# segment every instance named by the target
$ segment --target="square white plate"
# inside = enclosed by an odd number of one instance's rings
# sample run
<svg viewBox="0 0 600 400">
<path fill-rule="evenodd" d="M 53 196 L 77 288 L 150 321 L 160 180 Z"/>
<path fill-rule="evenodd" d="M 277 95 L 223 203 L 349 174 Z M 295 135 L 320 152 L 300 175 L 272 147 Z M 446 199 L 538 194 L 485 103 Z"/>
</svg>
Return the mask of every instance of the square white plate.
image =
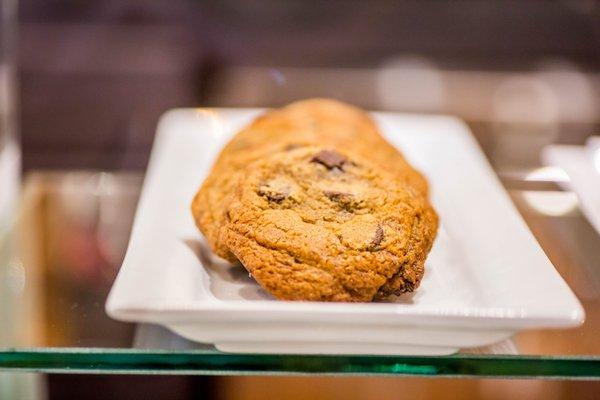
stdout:
<svg viewBox="0 0 600 400">
<path fill-rule="evenodd" d="M 160 323 L 188 339 L 214 344 L 224 351 L 288 353 L 418 354 L 448 354 L 462 347 L 482 346 L 507 338 L 519 329 L 575 326 L 583 322 L 584 312 L 579 302 L 548 260 L 501 186 L 464 123 L 452 117 L 373 113 L 385 137 L 400 149 L 412 163 L 425 173 L 430 183 L 432 201 L 441 218 L 441 228 L 426 265 L 426 274 L 420 287 L 412 296 L 404 296 L 392 302 L 361 304 L 294 302 L 275 301 L 262 291 L 240 265 L 232 266 L 211 255 L 195 226 L 190 211 L 190 202 L 221 148 L 232 135 L 261 111 L 256 109 L 181 109 L 167 112 L 160 121 L 125 260 L 107 301 L 107 313 L 118 320 Z"/>
</svg>

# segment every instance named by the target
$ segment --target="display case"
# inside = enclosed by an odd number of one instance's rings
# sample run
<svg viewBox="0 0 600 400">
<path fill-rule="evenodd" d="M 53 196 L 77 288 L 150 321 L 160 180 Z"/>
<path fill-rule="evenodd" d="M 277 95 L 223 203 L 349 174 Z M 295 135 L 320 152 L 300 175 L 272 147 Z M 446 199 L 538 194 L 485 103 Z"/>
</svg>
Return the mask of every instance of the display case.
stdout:
<svg viewBox="0 0 600 400">
<path fill-rule="evenodd" d="M 459 8 L 450 2 L 412 3 L 396 7 L 382 1 L 345 8 L 288 6 L 270 3 L 254 8 L 238 2 L 202 5 L 186 2 L 148 4 L 100 2 L 96 8 L 84 5 L 53 8 L 36 1 L 22 1 L 18 28 L 15 14 L 3 29 L 13 29 L 3 46 L 14 46 L 18 31 L 19 59 L 3 58 L 0 71 L 2 122 L 0 140 L 0 277 L 0 370 L 60 373 L 245 375 L 403 375 L 460 377 L 509 377 L 593 379 L 600 376 L 600 235 L 587 220 L 578 195 L 569 189 L 569 178 L 561 169 L 546 165 L 541 154 L 549 144 L 581 145 L 600 130 L 597 6 L 529 3 L 518 11 L 500 2 L 468 2 Z M 506 341 L 445 356 L 244 354 L 220 352 L 211 345 L 191 342 L 158 325 L 119 322 L 106 315 L 105 301 L 124 258 L 158 118 L 169 109 L 179 107 L 275 107 L 304 97 L 333 97 L 372 110 L 424 115 L 451 115 L 465 121 L 511 199 L 548 258 L 582 304 L 586 315 L 585 322 L 576 328 L 523 330 Z M 435 27 L 427 28 L 414 21 L 430 18 Z M 256 25 L 240 16 L 254 14 Z M 361 21 L 371 18 L 381 23 L 362 25 Z"/>
</svg>

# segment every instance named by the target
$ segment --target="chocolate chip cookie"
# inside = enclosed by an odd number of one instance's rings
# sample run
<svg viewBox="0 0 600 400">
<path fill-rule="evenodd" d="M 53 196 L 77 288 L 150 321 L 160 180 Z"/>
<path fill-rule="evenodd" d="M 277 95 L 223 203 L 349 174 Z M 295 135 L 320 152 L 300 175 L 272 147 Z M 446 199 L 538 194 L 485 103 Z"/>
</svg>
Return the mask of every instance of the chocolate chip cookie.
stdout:
<svg viewBox="0 0 600 400">
<path fill-rule="evenodd" d="M 437 230 L 437 217 L 424 194 L 408 183 L 359 156 L 333 148 L 309 146 L 280 152 L 258 160 L 251 164 L 238 180 L 237 187 L 226 212 L 226 223 L 221 231 L 221 240 L 242 263 L 262 287 L 279 299 L 325 301 L 366 301 L 412 291 L 418 286 L 423 274 L 425 258 L 431 247 Z"/>
<path fill-rule="evenodd" d="M 294 103 L 281 109 L 270 111 L 254 120 L 250 125 L 242 130 L 225 146 L 192 203 L 192 211 L 197 225 L 216 254 L 230 261 L 237 260 L 225 244 L 220 241 L 220 231 L 225 220 L 226 208 L 241 172 L 252 162 L 270 154 L 309 145 L 321 145 L 348 151 L 366 158 L 371 158 L 373 163 L 380 166 L 423 193 L 427 193 L 427 184 L 424 178 L 408 164 L 401 154 L 380 135 L 375 124 L 368 114 L 354 107 L 337 101 L 324 99 L 311 99 Z"/>
</svg>

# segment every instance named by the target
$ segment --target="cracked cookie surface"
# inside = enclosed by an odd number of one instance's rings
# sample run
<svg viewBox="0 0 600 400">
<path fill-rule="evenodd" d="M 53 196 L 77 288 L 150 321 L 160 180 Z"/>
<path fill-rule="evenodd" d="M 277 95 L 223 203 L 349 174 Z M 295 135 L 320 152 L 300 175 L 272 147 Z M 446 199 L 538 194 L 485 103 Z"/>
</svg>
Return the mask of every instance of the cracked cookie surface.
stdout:
<svg viewBox="0 0 600 400">
<path fill-rule="evenodd" d="M 437 217 L 423 193 L 412 186 L 356 155 L 330 148 L 310 146 L 277 153 L 254 162 L 239 180 L 225 217 L 228 221 L 221 232 L 221 239 L 263 288 L 279 299 L 292 300 L 342 301 L 368 301 L 414 290 L 421 280 L 425 258 L 430 249 L 437 230 Z"/>
<path fill-rule="evenodd" d="M 236 261 L 235 257 L 221 240 L 221 230 L 225 222 L 225 213 L 240 175 L 251 162 L 280 151 L 288 151 L 307 145 L 320 145 L 351 152 L 366 158 L 371 158 L 373 163 L 380 166 L 423 193 L 427 193 L 427 184 L 424 178 L 406 162 L 402 155 L 379 134 L 377 127 L 368 114 L 357 108 L 337 101 L 325 99 L 310 99 L 293 103 L 283 108 L 270 111 L 259 117 L 233 137 L 220 154 L 211 171 L 193 200 L 192 211 L 197 226 L 203 233 L 212 249 L 217 255 L 230 261 Z"/>
</svg>

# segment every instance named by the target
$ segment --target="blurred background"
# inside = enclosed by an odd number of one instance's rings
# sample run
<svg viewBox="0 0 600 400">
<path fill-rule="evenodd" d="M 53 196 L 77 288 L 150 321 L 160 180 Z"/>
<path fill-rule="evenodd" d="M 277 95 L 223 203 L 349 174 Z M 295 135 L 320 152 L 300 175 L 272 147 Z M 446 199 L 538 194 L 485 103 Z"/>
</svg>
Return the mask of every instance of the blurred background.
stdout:
<svg viewBox="0 0 600 400">
<path fill-rule="evenodd" d="M 454 115 L 465 120 L 508 189 L 519 189 L 520 180 L 540 168 L 539 150 L 551 143 L 579 144 L 600 131 L 600 1 L 337 1 L 57 0 L 2 0 L 2 56 L 0 66 L 0 233 L 20 189 L 21 241 L 27 243 L 27 252 L 17 260 L 5 257 L 2 281 L 11 297 L 3 297 L 0 315 L 18 320 L 21 331 L 0 333 L 0 342 L 26 346 L 131 347 L 136 328 L 111 320 L 103 312 L 103 303 L 122 259 L 158 119 L 166 110 L 177 107 L 275 107 L 306 97 L 333 97 L 373 110 Z M 269 396 L 294 399 L 374 399 L 387 396 L 500 399 L 514 397 L 530 399 L 596 398 L 600 385 L 590 382 L 374 378 L 172 377 L 56 375 L 0 375 L 0 398 L 17 379 L 30 383 L 25 393 L 32 398 L 143 398 L 148 399 L 185 398 L 246 399 Z M 548 255 L 585 304 L 590 326 L 600 327 L 600 306 L 599 237 L 576 209 L 576 196 L 549 188 L 554 200 L 513 190 L 511 195 Z M 596 329 L 587 329 L 574 336 L 559 332 L 522 335 L 517 342 L 522 352 L 534 354 L 588 354 L 592 350 L 600 353 Z M 0 254 L 9 254 L 10 241 L 1 242 Z"/>
<path fill-rule="evenodd" d="M 510 168 L 532 165 L 530 147 L 512 145 L 515 136 L 527 135 L 527 144 L 535 148 L 551 141 L 582 142 L 600 123 L 600 86 L 598 73 L 600 52 L 600 7 L 597 1 L 366 1 L 258 1 L 130 0 L 60 1 L 20 0 L 19 5 L 19 69 L 22 142 L 25 168 L 63 168 L 144 169 L 158 118 L 168 108 L 188 106 L 278 106 L 303 97 L 331 96 L 371 109 L 428 113 L 447 113 L 466 119 L 494 161 Z"/>
</svg>

